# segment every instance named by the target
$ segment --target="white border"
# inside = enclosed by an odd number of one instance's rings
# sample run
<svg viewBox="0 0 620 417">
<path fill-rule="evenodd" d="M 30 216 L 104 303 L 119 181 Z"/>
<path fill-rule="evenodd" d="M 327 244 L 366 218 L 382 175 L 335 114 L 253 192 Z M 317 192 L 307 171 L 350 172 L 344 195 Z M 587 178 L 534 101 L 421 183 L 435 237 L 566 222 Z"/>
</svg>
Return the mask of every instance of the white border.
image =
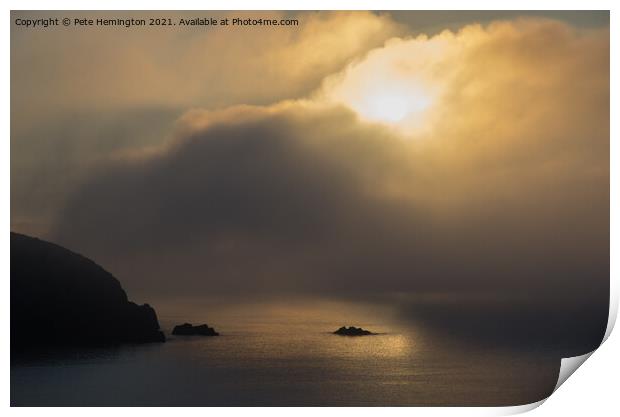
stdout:
<svg viewBox="0 0 620 417">
<path fill-rule="evenodd" d="M 398 0 L 298 0 L 293 2 L 285 0 L 263 0 L 259 2 L 250 0 L 207 1 L 189 0 L 178 0 L 172 3 L 161 0 L 154 0 L 147 2 L 135 0 L 111 0 L 107 1 L 95 0 L 86 2 L 77 0 L 57 0 L 53 2 L 42 0 L 8 0 L 3 3 L 10 5 L 7 10 L 160 10 L 316 10 L 492 10 L 613 10 L 615 1 L 611 0 L 595 0 L 585 1 L 571 0 L 559 2 L 552 0 L 506 0 L 499 2 L 488 0 L 472 0 L 465 3 L 459 0 L 435 0 L 431 2 Z"/>
<path fill-rule="evenodd" d="M 249 10 L 461 10 L 611 10 L 611 115 L 618 115 L 618 62 L 618 41 L 620 37 L 617 18 L 618 2 L 609 0 L 571 1 L 529 0 L 496 2 L 487 0 L 418 2 L 390 0 L 375 1 L 363 0 L 328 0 L 304 1 L 264 0 L 260 2 L 245 0 L 235 0 L 212 2 L 181 0 L 170 2 L 158 0 L 147 2 L 125 0 L 95 1 L 21 1 L 9 0 L 2 3 L 6 5 L 3 25 L 1 45 L 5 63 L 2 67 L 2 121 L 3 133 L 0 154 L 2 164 L 0 216 L 8 223 L 10 218 L 10 69 L 9 65 L 10 49 L 10 10 L 35 10 L 39 9 L 72 10 L 230 10 L 234 9 Z M 613 336 L 594 353 L 595 359 L 578 371 L 579 376 L 574 378 L 551 396 L 546 405 L 534 411 L 538 415 L 582 415 L 586 412 L 595 415 L 609 415 L 617 408 L 615 384 L 619 361 L 614 352 L 619 346 L 618 336 Z M 611 117 L 611 299 L 610 320 L 606 335 L 608 339 L 616 318 L 618 306 L 618 265 L 620 225 L 615 216 L 618 212 L 620 183 L 618 131 L 617 120 Z M 4 407 L 8 407 L 10 400 L 10 371 L 8 338 L 9 318 L 9 233 L 0 240 L 1 249 L 2 285 L 4 300 L 1 309 L 3 335 L 0 347 L 3 361 L 2 397 Z M 360 416 L 368 416 L 378 412 L 396 415 L 422 412 L 426 415 L 487 415 L 510 414 L 527 411 L 538 406 L 541 402 L 527 406 L 502 408 L 378 408 L 359 408 L 345 410 Z M 286 416 L 292 411 L 285 408 L 210 408 L 207 412 L 225 416 L 251 412 L 260 416 Z M 41 411 L 52 416 L 81 415 L 85 410 L 78 408 L 59 408 L 42 410 L 22 408 L 11 408 L 9 412 L 19 415 L 29 415 Z M 344 409 L 326 409 L 296 408 L 293 413 L 302 416 L 314 417 L 317 412 L 340 416 Z M 115 413 L 132 415 L 144 412 L 161 416 L 167 414 L 169 410 L 153 408 L 148 410 L 120 409 Z M 111 410 L 90 408 L 88 414 L 106 416 Z M 194 415 L 202 414 L 206 410 L 198 408 L 184 408 L 183 412 Z"/>
</svg>

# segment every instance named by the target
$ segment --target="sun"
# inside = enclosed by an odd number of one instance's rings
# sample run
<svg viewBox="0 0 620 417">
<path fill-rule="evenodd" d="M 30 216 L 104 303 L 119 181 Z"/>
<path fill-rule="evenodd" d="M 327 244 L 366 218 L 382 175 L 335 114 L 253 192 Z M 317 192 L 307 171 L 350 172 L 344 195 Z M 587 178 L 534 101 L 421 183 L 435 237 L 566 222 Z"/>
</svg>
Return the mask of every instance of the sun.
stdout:
<svg viewBox="0 0 620 417">
<path fill-rule="evenodd" d="M 405 84 L 398 86 L 378 86 L 369 90 L 364 92 L 356 99 L 352 100 L 349 104 L 361 117 L 367 120 L 381 122 L 391 124 L 396 124 L 405 120 L 410 116 L 420 113 L 430 106 L 430 98 L 420 90 Z"/>
<path fill-rule="evenodd" d="M 353 62 L 347 68 L 324 79 L 318 97 L 328 102 L 346 106 L 356 114 L 361 121 L 383 124 L 398 131 L 408 137 L 417 135 L 431 127 L 440 104 L 443 100 L 446 83 L 445 78 L 437 75 L 442 72 L 433 65 L 435 55 L 440 54 L 442 49 L 433 48 L 431 58 L 425 56 L 429 51 L 413 56 L 406 49 L 402 50 L 404 43 L 392 42 L 392 48 L 376 50 L 360 61 Z"/>
<path fill-rule="evenodd" d="M 330 99 L 345 105 L 354 111 L 361 119 L 371 122 L 376 122 L 395 127 L 410 127 L 415 124 L 419 124 L 425 111 L 432 105 L 432 96 L 429 89 L 423 87 L 423 84 L 412 78 L 379 77 L 372 79 L 365 79 L 342 83 L 331 90 Z"/>
</svg>

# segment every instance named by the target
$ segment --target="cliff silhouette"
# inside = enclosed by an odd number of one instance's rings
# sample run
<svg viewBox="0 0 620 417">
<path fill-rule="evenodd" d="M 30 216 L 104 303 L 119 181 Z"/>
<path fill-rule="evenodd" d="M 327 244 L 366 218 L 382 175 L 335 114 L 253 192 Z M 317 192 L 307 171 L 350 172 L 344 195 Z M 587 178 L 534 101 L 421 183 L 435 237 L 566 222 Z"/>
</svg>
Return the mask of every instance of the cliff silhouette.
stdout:
<svg viewBox="0 0 620 417">
<path fill-rule="evenodd" d="M 12 350 L 33 349 L 57 345 L 71 346 L 90 345 L 105 345 L 127 343 L 163 342 L 165 338 L 160 329 L 155 310 L 147 304 L 138 305 L 128 300 L 127 295 L 115 277 L 90 259 L 50 242 L 11 232 L 11 263 L 10 274 L 11 296 L 11 319 L 10 330 Z"/>
</svg>

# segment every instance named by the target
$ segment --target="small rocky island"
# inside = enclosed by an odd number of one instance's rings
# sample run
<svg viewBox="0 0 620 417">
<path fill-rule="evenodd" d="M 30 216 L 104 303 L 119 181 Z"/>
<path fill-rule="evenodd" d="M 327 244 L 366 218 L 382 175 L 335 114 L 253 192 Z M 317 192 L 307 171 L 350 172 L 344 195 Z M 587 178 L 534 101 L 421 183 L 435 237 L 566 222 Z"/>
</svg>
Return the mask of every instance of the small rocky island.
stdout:
<svg viewBox="0 0 620 417">
<path fill-rule="evenodd" d="M 352 326 L 348 327 L 348 329 L 345 325 L 334 332 L 334 334 L 340 335 L 343 336 L 358 336 L 373 335 L 376 333 L 373 333 L 367 330 L 360 328 Z"/>
<path fill-rule="evenodd" d="M 165 336 L 160 330 L 155 310 L 147 304 L 139 305 L 130 301 L 120 283 L 114 276 L 91 260 L 56 244 L 15 233 L 10 234 L 10 332 L 12 353 L 36 349 L 45 349 L 51 346 L 95 346 L 131 343 L 165 342 Z"/>
<path fill-rule="evenodd" d="M 214 328 L 210 327 L 206 324 L 198 325 L 194 326 L 189 323 L 183 323 L 185 324 L 175 326 L 172 332 L 173 335 L 194 336 L 192 335 L 205 336 L 219 336 L 219 334 Z"/>
</svg>

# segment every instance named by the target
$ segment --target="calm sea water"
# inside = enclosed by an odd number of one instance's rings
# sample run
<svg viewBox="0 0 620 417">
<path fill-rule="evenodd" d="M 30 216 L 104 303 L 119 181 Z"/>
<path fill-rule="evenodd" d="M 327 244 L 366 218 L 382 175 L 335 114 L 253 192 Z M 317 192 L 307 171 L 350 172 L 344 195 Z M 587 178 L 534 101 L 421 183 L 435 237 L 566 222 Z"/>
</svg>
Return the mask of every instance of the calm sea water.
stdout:
<svg viewBox="0 0 620 417">
<path fill-rule="evenodd" d="M 321 308 L 307 310 L 275 308 L 221 315 L 217 322 L 207 321 L 221 332 L 223 336 L 207 338 L 169 336 L 172 326 L 187 319 L 200 323 L 200 313 L 184 314 L 182 318 L 172 315 L 160 314 L 160 321 L 169 338 L 166 343 L 77 351 L 52 352 L 35 357 L 13 358 L 11 365 L 11 405 L 158 406 L 391 406 L 426 405 L 515 405 L 533 402 L 549 396 L 557 380 L 560 361 L 545 353 L 466 346 L 448 338 L 439 338 L 420 328 L 396 325 L 388 319 L 350 322 L 338 320 L 349 315 L 324 312 Z M 343 337 L 329 333 L 344 324 L 354 324 L 383 334 L 364 337 Z"/>
</svg>

